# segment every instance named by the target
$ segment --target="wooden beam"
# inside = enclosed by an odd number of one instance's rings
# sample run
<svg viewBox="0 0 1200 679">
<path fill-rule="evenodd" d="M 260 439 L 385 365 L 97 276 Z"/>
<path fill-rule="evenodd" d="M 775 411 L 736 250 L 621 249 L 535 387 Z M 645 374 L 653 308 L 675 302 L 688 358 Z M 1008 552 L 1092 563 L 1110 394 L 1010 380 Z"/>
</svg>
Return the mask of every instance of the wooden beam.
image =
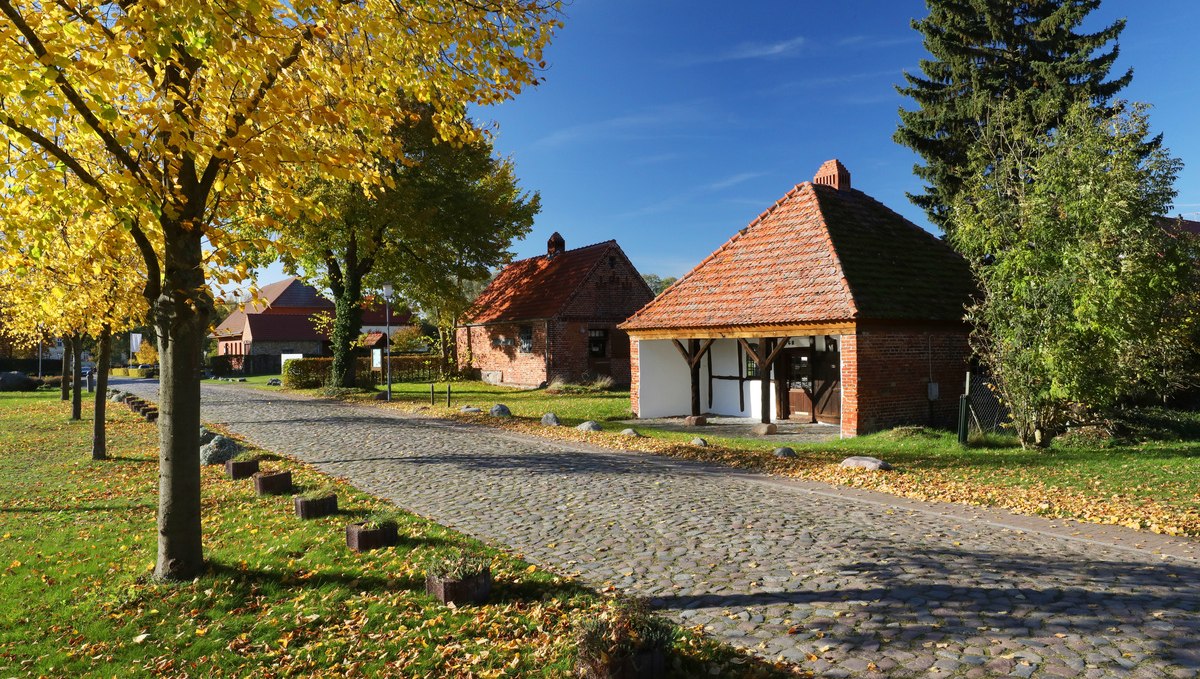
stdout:
<svg viewBox="0 0 1200 679">
<path fill-rule="evenodd" d="M 682 356 L 684 360 L 690 364 L 690 356 L 688 351 L 681 342 L 677 339 L 671 339 L 672 342 Z"/>
<path fill-rule="evenodd" d="M 707 339 L 701 344 L 698 339 L 693 338 L 689 338 L 690 347 L 686 348 L 678 339 L 672 339 L 673 343 L 681 355 L 691 368 L 699 364 L 700 359 L 707 353 L 715 339 Z"/>
<path fill-rule="evenodd" d="M 853 334 L 858 324 L 854 321 L 847 320 L 810 324 L 792 324 L 728 326 L 693 328 L 634 328 L 625 330 L 635 340 L 648 340 L 687 339 L 693 338 L 734 339 L 744 338 L 752 340 L 763 337 L 797 337 L 823 335 L 840 335 Z"/>
</svg>

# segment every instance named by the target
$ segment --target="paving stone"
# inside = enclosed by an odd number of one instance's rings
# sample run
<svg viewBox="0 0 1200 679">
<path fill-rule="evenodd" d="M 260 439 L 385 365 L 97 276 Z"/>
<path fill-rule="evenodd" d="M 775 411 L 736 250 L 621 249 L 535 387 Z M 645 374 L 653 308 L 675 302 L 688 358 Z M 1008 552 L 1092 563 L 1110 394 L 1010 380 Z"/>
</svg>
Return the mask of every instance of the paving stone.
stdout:
<svg viewBox="0 0 1200 679">
<path fill-rule="evenodd" d="M 819 676 L 875 676 L 864 663 L 874 663 L 880 677 L 981 676 L 1057 677 L 1194 677 L 1199 658 L 1191 648 L 1200 636 L 1200 570 L 1195 561 L 1163 557 L 1154 551 L 1013 528 L 1013 520 L 973 519 L 947 512 L 944 505 L 914 505 L 900 499 L 860 499 L 857 491 L 764 477 L 693 462 L 527 437 L 510 432 L 353 405 L 206 383 L 202 388 L 203 417 L 267 449 L 296 457 L 401 506 L 599 588 L 609 583 L 632 594 L 652 597 L 668 616 L 771 659 L 782 657 Z M 154 382 L 133 381 L 119 385 L 150 401 L 158 401 Z M 1052 524 L 1031 519 L 1017 526 Z"/>
</svg>

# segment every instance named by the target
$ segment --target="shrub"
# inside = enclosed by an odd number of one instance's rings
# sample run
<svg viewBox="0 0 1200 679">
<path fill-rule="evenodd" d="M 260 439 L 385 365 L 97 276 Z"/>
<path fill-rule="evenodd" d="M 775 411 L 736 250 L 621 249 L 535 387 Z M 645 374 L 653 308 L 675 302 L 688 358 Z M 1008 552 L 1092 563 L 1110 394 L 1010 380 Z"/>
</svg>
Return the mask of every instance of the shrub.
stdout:
<svg viewBox="0 0 1200 679">
<path fill-rule="evenodd" d="M 282 369 L 282 386 L 289 389 L 309 389 L 321 387 L 328 381 L 331 369 L 332 358 L 304 358 L 302 359 L 291 359 L 285 362 Z"/>
<path fill-rule="evenodd" d="M 584 621 L 578 630 L 576 638 L 580 674 L 585 677 L 639 676 L 639 655 L 651 651 L 665 651 L 671 647 L 675 638 L 675 629 L 668 621 L 652 613 L 644 600 L 622 597 L 616 601 L 612 611 Z"/>
<path fill-rule="evenodd" d="M 546 392 L 552 394 L 592 394 L 607 391 L 613 387 L 615 381 L 607 375 L 598 377 L 587 383 L 571 383 L 560 377 L 556 377 L 546 386 Z"/>
<path fill-rule="evenodd" d="M 426 573 L 445 580 L 462 580 L 477 576 L 481 574 L 490 567 L 491 559 L 481 554 L 466 552 L 459 549 L 453 549 L 446 553 L 432 555 L 426 562 Z"/>
<path fill-rule="evenodd" d="M 374 530 L 389 525 L 394 527 L 398 527 L 400 520 L 400 515 L 398 511 L 394 510 L 381 510 L 368 515 L 363 522 L 363 526 L 369 530 Z"/>
<path fill-rule="evenodd" d="M 114 368 L 116 367 L 110 369 L 110 375 L 112 376 L 125 377 L 129 376 L 129 370 L 126 368 Z"/>
</svg>

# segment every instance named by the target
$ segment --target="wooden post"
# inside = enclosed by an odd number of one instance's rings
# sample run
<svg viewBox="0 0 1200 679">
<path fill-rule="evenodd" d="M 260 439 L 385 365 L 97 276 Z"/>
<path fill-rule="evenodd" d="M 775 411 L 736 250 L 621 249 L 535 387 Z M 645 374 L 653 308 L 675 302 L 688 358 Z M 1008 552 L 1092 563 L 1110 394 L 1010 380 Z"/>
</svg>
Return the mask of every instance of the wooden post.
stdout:
<svg viewBox="0 0 1200 679">
<path fill-rule="evenodd" d="M 690 407 L 692 416 L 697 416 L 701 415 L 700 381 L 699 377 L 701 368 L 700 361 L 694 359 L 698 356 L 700 343 L 699 339 L 691 339 L 689 342 L 689 352 L 693 358 L 690 362 L 689 368 L 690 374 Z"/>
<path fill-rule="evenodd" d="M 770 386 L 771 382 L 770 378 L 771 366 L 769 362 L 763 361 L 759 366 L 760 388 L 760 406 L 761 414 L 760 421 L 765 424 L 770 423 L 772 411 L 770 400 Z M 769 338 L 763 338 L 760 342 L 760 352 L 762 356 L 770 355 L 773 341 Z"/>
<path fill-rule="evenodd" d="M 430 387 L 430 404 L 431 406 L 435 405 L 435 383 L 431 382 Z"/>
<path fill-rule="evenodd" d="M 699 379 L 701 360 L 709 350 L 714 340 L 710 338 L 705 340 L 693 339 L 688 340 L 689 345 L 686 349 L 678 339 L 673 339 L 672 341 L 689 367 L 691 398 L 691 415 L 696 416 L 701 415 L 700 398 L 700 383 Z"/>
<path fill-rule="evenodd" d="M 782 350 L 787 344 L 788 338 L 760 338 L 759 347 L 756 352 L 745 339 L 738 338 L 739 344 L 754 361 L 759 370 L 761 414 L 761 422 L 765 424 L 770 422 L 772 412 L 770 394 L 770 370 Z"/>
<path fill-rule="evenodd" d="M 452 388 L 450 383 L 447 383 L 446 396 L 446 406 L 447 408 L 451 407 L 451 392 Z"/>
</svg>

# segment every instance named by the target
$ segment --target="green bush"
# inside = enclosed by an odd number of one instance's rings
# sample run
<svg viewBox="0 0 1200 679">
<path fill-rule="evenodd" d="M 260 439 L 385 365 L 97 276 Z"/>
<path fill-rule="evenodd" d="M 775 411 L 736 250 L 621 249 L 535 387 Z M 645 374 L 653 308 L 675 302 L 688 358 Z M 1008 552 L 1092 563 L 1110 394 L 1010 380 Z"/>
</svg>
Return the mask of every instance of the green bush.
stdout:
<svg viewBox="0 0 1200 679">
<path fill-rule="evenodd" d="M 304 358 L 285 361 L 282 367 L 282 387 L 290 389 L 309 389 L 321 387 L 328 381 L 331 369 L 332 358 Z"/>
<path fill-rule="evenodd" d="M 324 387 L 329 380 L 332 367 L 332 358 L 304 358 L 287 360 L 282 368 L 282 386 L 291 389 L 310 389 Z M 368 359 L 357 359 L 355 372 L 357 388 L 371 390 L 375 385 Z"/>
</svg>

